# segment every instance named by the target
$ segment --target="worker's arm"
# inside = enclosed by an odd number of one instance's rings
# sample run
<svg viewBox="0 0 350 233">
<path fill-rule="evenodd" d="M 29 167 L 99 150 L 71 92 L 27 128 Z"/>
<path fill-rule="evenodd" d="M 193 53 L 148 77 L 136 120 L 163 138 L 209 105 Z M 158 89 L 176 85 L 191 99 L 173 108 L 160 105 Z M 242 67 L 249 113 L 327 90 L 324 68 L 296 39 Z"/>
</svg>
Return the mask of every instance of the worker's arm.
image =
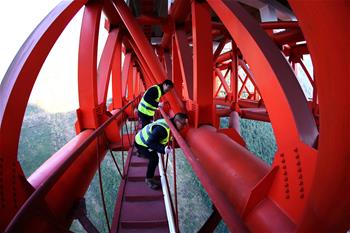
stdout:
<svg viewBox="0 0 350 233">
<path fill-rule="evenodd" d="M 156 87 L 154 87 L 150 88 L 145 94 L 144 97 L 143 97 L 145 101 L 155 107 L 158 107 L 158 102 L 154 101 L 158 98 L 158 91 Z"/>
<path fill-rule="evenodd" d="M 147 141 L 147 145 L 152 149 L 158 152 L 164 154 L 165 152 L 165 146 L 162 144 L 160 142 L 167 137 L 167 133 L 164 127 L 156 125 L 155 127 L 154 125 L 152 132 Z"/>
</svg>

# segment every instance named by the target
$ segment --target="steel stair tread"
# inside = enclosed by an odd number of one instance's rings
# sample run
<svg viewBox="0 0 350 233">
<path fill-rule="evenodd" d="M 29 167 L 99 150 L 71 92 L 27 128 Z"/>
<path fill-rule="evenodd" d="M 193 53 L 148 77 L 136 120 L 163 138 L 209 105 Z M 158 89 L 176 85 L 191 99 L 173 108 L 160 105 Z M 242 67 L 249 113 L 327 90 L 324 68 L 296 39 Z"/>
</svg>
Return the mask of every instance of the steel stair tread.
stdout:
<svg viewBox="0 0 350 233">
<path fill-rule="evenodd" d="M 163 227 L 167 227 L 168 225 L 167 219 L 159 219 L 161 220 L 145 221 L 121 221 L 121 226 L 122 228 L 137 229 L 142 229 L 149 228 L 147 229 Z"/>
<path fill-rule="evenodd" d="M 163 226 L 163 227 L 145 228 L 142 229 L 138 228 L 119 228 L 119 233 L 168 233 L 169 231 L 168 226 Z"/>
<path fill-rule="evenodd" d="M 132 156 L 130 164 L 131 167 L 146 167 L 148 166 L 148 162 L 149 162 L 146 158 L 142 158 L 137 156 Z"/>
<path fill-rule="evenodd" d="M 147 165 L 146 167 L 132 167 L 130 166 L 128 171 L 128 175 L 127 179 L 130 181 L 144 181 L 145 179 L 147 169 Z M 156 169 L 155 174 L 155 178 L 158 179 L 160 178 L 159 171 L 159 169 Z"/>
<path fill-rule="evenodd" d="M 162 189 L 156 190 L 150 189 L 143 180 L 138 182 L 129 182 L 126 184 L 124 196 L 125 197 L 125 201 L 144 201 L 159 200 L 163 199 L 163 194 L 161 190 Z"/>
<path fill-rule="evenodd" d="M 123 204 L 122 208 L 120 221 L 123 222 L 138 222 L 143 221 L 147 222 L 152 221 L 166 220 L 167 218 L 165 210 L 164 200 L 156 200 L 158 201 L 128 202 L 124 201 Z"/>
</svg>

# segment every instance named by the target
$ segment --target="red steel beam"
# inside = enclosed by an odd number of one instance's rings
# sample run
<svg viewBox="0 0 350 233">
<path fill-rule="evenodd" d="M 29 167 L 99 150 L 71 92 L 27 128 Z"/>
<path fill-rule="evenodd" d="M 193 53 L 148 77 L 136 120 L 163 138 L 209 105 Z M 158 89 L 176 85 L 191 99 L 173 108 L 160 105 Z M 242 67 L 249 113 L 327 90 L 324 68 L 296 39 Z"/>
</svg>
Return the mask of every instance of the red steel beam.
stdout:
<svg viewBox="0 0 350 233">
<path fill-rule="evenodd" d="M 261 22 L 260 25 L 264 30 L 279 29 L 298 29 L 299 27 L 299 25 L 297 21 L 279 21 L 277 22 Z"/>
<path fill-rule="evenodd" d="M 125 56 L 123 65 L 122 78 L 122 97 L 126 97 L 127 88 L 127 84 L 130 77 L 130 75 L 132 71 L 132 53 L 127 53 Z"/>
<path fill-rule="evenodd" d="M 182 78 L 181 84 L 183 82 L 185 86 L 184 87 L 186 95 L 185 96 L 190 99 L 193 99 L 193 67 L 192 54 L 192 50 L 187 41 L 187 37 L 185 32 L 184 29 L 177 28 L 174 32 L 174 36 L 175 42 L 176 47 L 173 48 L 173 54 L 175 54 L 175 52 L 179 60 L 179 64 Z"/>
<path fill-rule="evenodd" d="M 215 128 L 208 126 L 203 126 L 197 129 L 190 129 L 186 135 L 186 140 L 197 160 L 203 168 L 204 171 L 210 179 L 222 193 L 241 216 L 247 211 L 247 203 L 249 203 L 253 194 L 252 193 L 256 186 L 265 179 L 269 172 L 268 165 L 251 153 L 246 149 L 223 134 L 216 132 Z M 260 213 L 255 210 L 250 211 L 245 218 L 256 218 L 255 222 L 250 222 L 246 226 L 249 230 L 258 229 L 262 232 L 292 232 L 295 226 L 277 205 L 270 201 L 264 194 L 260 199 L 261 203 L 266 203 L 266 207 L 271 210 L 265 214 L 270 215 L 273 211 L 275 218 L 274 224 L 267 223 L 263 216 L 259 220 Z M 232 227 L 232 223 L 227 221 L 223 215 L 223 218 L 228 225 L 231 231 L 235 231 Z M 214 203 L 218 197 L 214 196 L 210 196 Z M 220 145 L 218 148 L 211 145 Z"/>
<path fill-rule="evenodd" d="M 217 78 L 218 76 L 227 94 L 231 93 L 230 92 L 230 90 L 225 79 L 226 75 L 227 75 L 227 73 L 226 71 L 225 77 L 222 75 L 221 71 L 217 68 L 214 69 L 214 70 L 217 75 Z"/>
<path fill-rule="evenodd" d="M 311 178 L 313 174 L 314 164 L 314 156 L 307 156 L 307 154 L 314 154 L 312 146 L 314 146 L 318 136 L 318 132 L 316 124 L 312 114 L 308 107 L 307 102 L 301 89 L 290 66 L 274 43 L 255 20 L 235 1 L 223 0 L 219 1 L 207 0 L 207 2 L 225 25 L 228 31 L 249 64 L 254 76 L 267 109 L 274 130 L 275 136 L 279 150 L 278 153 L 284 156 L 288 155 L 288 166 L 285 176 L 283 170 L 278 171 L 270 191 L 269 197 L 275 202 L 287 213 L 289 218 L 295 223 L 299 221 L 302 211 L 306 204 L 305 198 L 307 198 L 311 183 Z M 286 161 L 276 156 L 272 166 L 285 166 L 282 161 Z M 309 170 L 300 170 L 301 159 L 308 166 Z M 286 185 L 284 179 L 288 176 L 288 188 L 282 188 Z M 296 174 L 293 172 L 299 170 L 303 174 Z M 299 185 L 298 175 L 303 183 Z M 293 205 L 289 204 L 292 197 Z M 288 175 L 287 170 L 293 175 Z M 270 210 L 265 209 L 266 213 Z M 288 125 L 284 124 L 288 121 Z M 299 153 L 297 157 L 295 153 Z"/>
<path fill-rule="evenodd" d="M 195 127 L 202 124 L 214 124 L 215 120 L 214 108 L 212 96 L 213 90 L 212 67 L 212 47 L 211 28 L 207 26 L 211 24 L 210 8 L 205 4 L 194 1 L 191 3 L 193 38 L 193 80 L 194 78 L 193 87 L 194 87 L 193 94 L 193 99 L 198 105 L 198 110 L 195 117 Z"/>
<path fill-rule="evenodd" d="M 300 29 L 289 29 L 284 31 L 276 33 L 272 35 L 272 38 L 277 44 L 281 45 L 298 42 L 305 41 L 304 37 Z"/>
<path fill-rule="evenodd" d="M 96 116 L 95 110 L 98 104 L 97 89 L 97 59 L 98 37 L 99 28 L 102 6 L 100 3 L 88 3 L 85 7 L 82 22 L 80 38 L 78 60 L 78 82 L 79 104 L 78 124 L 79 126 L 78 131 L 81 131 L 85 129 L 92 129 L 97 127 L 98 123 Z"/>
<path fill-rule="evenodd" d="M 291 6 L 299 20 L 299 24 L 304 34 L 313 61 L 314 71 L 317 77 L 316 81 L 320 107 L 320 125 L 319 150 L 315 174 L 308 204 L 297 232 L 319 231 L 347 232 L 350 227 L 349 221 L 350 217 L 349 207 L 350 203 L 350 175 L 349 171 L 350 131 L 350 106 L 349 101 L 350 97 L 349 62 L 349 31 L 350 23 L 349 18 L 350 6 L 347 0 L 325 1 L 303 1 L 289 0 Z"/>
<path fill-rule="evenodd" d="M 0 158 L 1 167 L 3 174 L 1 181 L 5 192 L 2 196 L 1 204 L 3 209 L 0 213 L 0 231 L 3 231 L 8 223 L 33 190 L 27 181 L 18 162 L 17 156 L 20 133 L 24 115 L 30 94 L 40 70 L 52 47 L 68 23 L 85 3 L 87 1 L 74 1 L 70 2 L 60 2 L 35 29 L 24 43 L 12 62 L 1 83 L 0 98 L 0 149 L 1 153 Z"/>
<path fill-rule="evenodd" d="M 185 89 L 182 84 L 183 84 L 183 75 L 181 69 L 181 60 L 178 53 L 178 48 L 176 44 L 175 37 L 173 37 L 172 42 L 172 80 L 174 83 L 174 88 L 176 92 L 177 92 L 181 99 L 188 99 L 188 91 L 186 91 L 186 89 L 188 90 L 185 86 Z"/>
<path fill-rule="evenodd" d="M 216 60 L 215 63 L 221 63 L 230 59 L 231 59 L 232 55 L 232 52 L 225 52 L 227 53 L 220 54 Z"/>
<path fill-rule="evenodd" d="M 120 33 L 121 33 L 119 29 L 112 29 L 109 34 L 104 48 L 101 57 L 98 68 L 97 76 L 98 86 L 98 105 L 106 103 L 108 88 L 112 66 L 113 61 L 116 54 L 116 50 L 118 41 L 118 37 L 120 37 Z"/>
<path fill-rule="evenodd" d="M 165 67 L 167 74 L 167 79 L 172 80 L 172 77 L 173 67 L 171 59 L 171 55 L 169 51 L 165 51 L 167 52 L 164 52 L 164 57 Z"/>
<path fill-rule="evenodd" d="M 225 46 L 227 41 L 228 41 L 228 39 L 225 35 L 224 38 L 221 39 L 218 46 L 217 47 L 213 55 L 213 59 L 215 62 L 217 58 L 220 54 Z"/>
<path fill-rule="evenodd" d="M 113 103 L 112 109 L 117 109 L 121 108 L 123 103 L 122 102 L 122 37 L 121 32 L 118 32 L 118 35 L 116 39 L 115 52 L 114 59 L 112 65 L 112 105 Z"/>
<path fill-rule="evenodd" d="M 231 67 L 230 82 L 230 86 L 232 93 L 232 101 L 237 102 L 238 100 L 238 63 L 237 46 L 235 42 L 233 41 L 231 41 L 232 51 L 232 58 Z"/>
</svg>

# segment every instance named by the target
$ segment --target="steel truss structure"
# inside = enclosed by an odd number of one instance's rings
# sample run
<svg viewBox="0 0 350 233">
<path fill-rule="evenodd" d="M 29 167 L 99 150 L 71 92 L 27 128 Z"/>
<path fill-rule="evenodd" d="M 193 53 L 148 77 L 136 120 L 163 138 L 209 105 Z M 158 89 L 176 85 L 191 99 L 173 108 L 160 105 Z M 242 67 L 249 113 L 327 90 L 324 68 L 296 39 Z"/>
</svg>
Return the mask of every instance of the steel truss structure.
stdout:
<svg viewBox="0 0 350 233">
<path fill-rule="evenodd" d="M 349 2 L 345 0 L 323 1 L 310 1 L 288 0 L 291 8 L 278 2 L 218 0 L 175 0 L 168 10 L 165 1 L 136 1 L 110 0 L 102 1 L 72 0 L 59 3 L 30 35 L 14 59 L 1 84 L 0 105 L 0 230 L 9 232 L 30 229 L 36 232 L 54 232 L 68 230 L 73 218 L 68 217 L 77 199 L 83 197 L 99 165 L 95 160 L 97 151 L 101 162 L 106 152 L 105 142 L 120 143 L 123 136 L 120 129 L 127 118 L 133 116 L 135 104 L 126 105 L 147 88 L 169 78 L 175 82 L 175 89 L 164 97 L 169 103 L 168 113 L 187 112 L 190 117 L 190 128 L 181 135 L 177 134 L 179 143 L 199 179 L 208 193 L 219 214 L 232 232 L 300 232 L 321 231 L 344 232 L 350 228 L 350 190 L 349 155 L 350 151 L 349 32 Z M 78 71 L 79 108 L 77 112 L 76 137 L 54 154 L 27 179 L 17 158 L 20 132 L 29 96 L 42 65 L 59 36 L 76 13 L 84 7 L 80 36 Z M 271 122 L 278 147 L 271 167 L 246 149 L 237 124 L 238 117 Z M 102 11 L 107 18 L 105 25 L 108 35 L 101 58 L 97 60 L 98 31 Z M 296 77 L 295 64 L 300 65 L 313 89 L 312 99 L 307 100 Z M 303 55 L 311 55 L 314 72 L 313 76 L 303 62 Z M 221 116 L 230 117 L 230 127 L 222 130 L 219 125 Z M 106 107 L 107 91 L 111 78 L 113 98 L 111 105 Z M 107 122 L 111 115 L 123 108 L 127 114 L 118 114 L 107 127 L 100 127 Z M 257 20 L 255 12 L 259 12 L 261 18 Z"/>
</svg>

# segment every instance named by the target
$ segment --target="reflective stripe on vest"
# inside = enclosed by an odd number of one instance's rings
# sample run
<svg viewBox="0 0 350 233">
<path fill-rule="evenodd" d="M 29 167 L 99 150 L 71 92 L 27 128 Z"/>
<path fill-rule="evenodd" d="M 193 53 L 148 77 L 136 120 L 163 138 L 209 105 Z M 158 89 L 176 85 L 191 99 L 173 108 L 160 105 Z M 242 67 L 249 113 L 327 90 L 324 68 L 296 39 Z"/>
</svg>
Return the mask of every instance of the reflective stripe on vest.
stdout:
<svg viewBox="0 0 350 233">
<path fill-rule="evenodd" d="M 139 111 L 144 114 L 150 116 L 154 116 L 155 112 L 157 108 L 153 106 L 144 100 L 144 97 L 151 88 L 156 87 L 158 91 L 158 98 L 154 100 L 158 103 L 159 102 L 161 95 L 161 88 L 157 85 L 153 85 L 155 86 L 150 87 L 145 93 L 142 98 L 138 106 L 138 111 Z"/>
<path fill-rule="evenodd" d="M 168 125 L 164 119 L 160 119 L 158 120 L 145 126 L 142 130 L 138 132 L 135 138 L 136 143 L 139 145 L 146 147 L 148 147 L 147 142 L 151 133 L 152 133 L 153 126 L 157 125 L 161 126 L 166 129 L 167 133 L 167 136 L 161 141 L 159 142 L 164 145 L 165 145 L 168 143 L 170 136 L 170 129 Z"/>
</svg>

